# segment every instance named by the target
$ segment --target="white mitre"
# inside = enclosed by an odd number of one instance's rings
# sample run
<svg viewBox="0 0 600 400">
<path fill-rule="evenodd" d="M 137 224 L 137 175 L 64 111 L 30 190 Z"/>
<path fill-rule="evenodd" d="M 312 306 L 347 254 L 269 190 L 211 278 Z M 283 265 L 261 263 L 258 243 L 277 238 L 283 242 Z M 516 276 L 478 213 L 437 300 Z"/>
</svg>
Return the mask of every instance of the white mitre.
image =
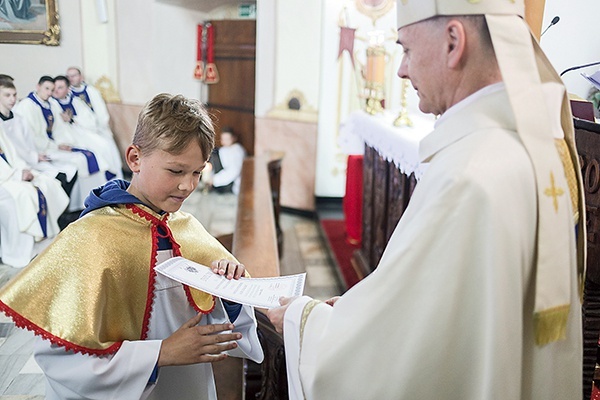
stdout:
<svg viewBox="0 0 600 400">
<path fill-rule="evenodd" d="M 562 81 L 542 51 L 523 18 L 525 7 L 523 0 L 397 0 L 398 28 L 439 16 L 484 15 L 487 23 L 497 59 L 515 117 L 517 129 L 522 141 L 530 156 L 535 172 L 538 197 L 538 210 L 535 307 L 534 316 L 536 343 L 542 345 L 565 338 L 572 283 L 568 266 L 573 265 L 576 255 L 573 220 L 575 216 L 579 231 L 578 237 L 580 285 L 584 274 L 586 240 L 584 202 L 579 162 L 575 148 L 571 110 Z M 548 110 L 542 85 L 553 81 L 560 89 L 551 103 L 561 105 Z M 556 147 L 567 145 L 562 158 Z M 575 166 L 574 174 L 565 176 L 565 171 L 571 170 Z M 555 143 L 557 134 L 565 139 Z"/>
</svg>

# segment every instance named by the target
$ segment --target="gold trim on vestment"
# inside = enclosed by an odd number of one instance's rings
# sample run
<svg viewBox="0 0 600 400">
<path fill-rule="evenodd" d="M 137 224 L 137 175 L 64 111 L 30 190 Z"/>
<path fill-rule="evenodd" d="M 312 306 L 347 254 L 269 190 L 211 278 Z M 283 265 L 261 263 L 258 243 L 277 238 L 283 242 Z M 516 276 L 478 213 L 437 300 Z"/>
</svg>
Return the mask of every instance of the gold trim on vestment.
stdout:
<svg viewBox="0 0 600 400">
<path fill-rule="evenodd" d="M 554 308 L 543 310 L 534 314 L 534 324 L 535 340 L 536 344 L 542 346 L 555 341 L 566 339 L 566 332 L 567 322 L 570 306 L 568 305 L 559 306 Z"/>
<path fill-rule="evenodd" d="M 577 223 L 579 219 L 579 196 L 578 183 L 576 174 L 576 170 L 571 157 L 568 145 L 564 139 L 555 139 L 555 145 L 558 151 L 563 166 L 568 187 L 573 211 L 574 222 Z"/>
<path fill-rule="evenodd" d="M 303 340 L 304 332 L 308 317 L 312 311 L 318 304 L 322 303 L 321 301 L 313 299 L 306 304 L 303 310 L 300 323 L 299 344 L 299 354 L 302 354 Z M 306 395 L 302 386 L 303 398 L 306 399 Z"/>
<path fill-rule="evenodd" d="M 303 338 L 305 326 L 308 318 L 313 309 L 319 304 L 322 302 L 318 300 L 312 300 L 306 304 L 303 310 L 302 317 L 301 316 L 300 337 L 300 349 L 302 346 Z"/>
</svg>

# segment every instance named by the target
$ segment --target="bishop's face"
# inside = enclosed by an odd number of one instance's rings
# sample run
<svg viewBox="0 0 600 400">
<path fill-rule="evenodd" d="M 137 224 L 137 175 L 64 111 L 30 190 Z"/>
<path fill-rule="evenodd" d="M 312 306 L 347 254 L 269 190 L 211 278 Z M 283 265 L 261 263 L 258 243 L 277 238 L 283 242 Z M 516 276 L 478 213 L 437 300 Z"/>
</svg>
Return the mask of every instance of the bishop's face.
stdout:
<svg viewBox="0 0 600 400">
<path fill-rule="evenodd" d="M 440 116 L 446 108 L 443 98 L 445 88 L 443 79 L 445 68 L 443 61 L 444 49 L 444 44 L 435 25 L 425 21 L 403 27 L 398 30 L 398 43 L 403 46 L 404 54 L 398 73 L 399 77 L 410 80 L 420 99 L 419 108 L 425 113 L 432 113 Z"/>
</svg>

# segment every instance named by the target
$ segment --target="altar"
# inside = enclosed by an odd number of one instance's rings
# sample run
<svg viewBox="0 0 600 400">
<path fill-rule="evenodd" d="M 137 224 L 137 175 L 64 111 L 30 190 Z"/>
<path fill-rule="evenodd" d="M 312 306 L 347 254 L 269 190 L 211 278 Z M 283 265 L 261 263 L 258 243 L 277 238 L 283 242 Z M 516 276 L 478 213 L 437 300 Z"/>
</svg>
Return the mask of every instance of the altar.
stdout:
<svg viewBox="0 0 600 400">
<path fill-rule="evenodd" d="M 408 204 L 410 197 L 415 186 L 427 168 L 427 164 L 420 162 L 418 150 L 420 141 L 433 130 L 435 120 L 432 116 L 420 115 L 409 115 L 413 126 L 393 126 L 399 113 L 387 109 L 383 113 L 371 115 L 363 111 L 352 112 L 340 127 L 339 147 L 349 155 L 363 154 L 362 176 L 347 176 L 347 195 L 352 195 L 351 188 L 357 185 L 356 179 L 361 179 L 363 188 L 361 197 L 362 203 L 362 234 L 361 247 L 353 254 L 352 265 L 361 280 L 376 268 L 391 235 Z M 353 218 L 347 214 L 346 218 Z"/>
</svg>

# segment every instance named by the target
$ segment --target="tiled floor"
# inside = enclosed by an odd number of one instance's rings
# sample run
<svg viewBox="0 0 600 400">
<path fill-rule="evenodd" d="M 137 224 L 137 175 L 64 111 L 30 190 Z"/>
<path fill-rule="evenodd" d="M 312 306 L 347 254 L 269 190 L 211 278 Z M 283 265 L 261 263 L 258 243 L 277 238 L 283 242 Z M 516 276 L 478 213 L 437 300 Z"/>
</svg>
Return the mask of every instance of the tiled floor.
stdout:
<svg viewBox="0 0 600 400">
<path fill-rule="evenodd" d="M 306 294 L 319 299 L 326 299 L 341 293 L 338 279 L 318 227 L 318 223 L 312 219 L 283 212 L 280 220 L 284 234 L 284 255 L 281 261 L 281 273 L 285 275 L 307 271 Z M 0 400 L 38 400 L 44 398 L 44 378 L 32 355 L 33 336 L 30 332 L 15 328 L 10 319 L 0 313 Z M 185 202 L 182 209 L 195 215 L 214 236 L 233 232 L 235 222 L 237 199 L 234 195 L 222 195 L 197 191 Z M 16 274 L 19 270 L 0 264 L 0 287 Z"/>
</svg>

